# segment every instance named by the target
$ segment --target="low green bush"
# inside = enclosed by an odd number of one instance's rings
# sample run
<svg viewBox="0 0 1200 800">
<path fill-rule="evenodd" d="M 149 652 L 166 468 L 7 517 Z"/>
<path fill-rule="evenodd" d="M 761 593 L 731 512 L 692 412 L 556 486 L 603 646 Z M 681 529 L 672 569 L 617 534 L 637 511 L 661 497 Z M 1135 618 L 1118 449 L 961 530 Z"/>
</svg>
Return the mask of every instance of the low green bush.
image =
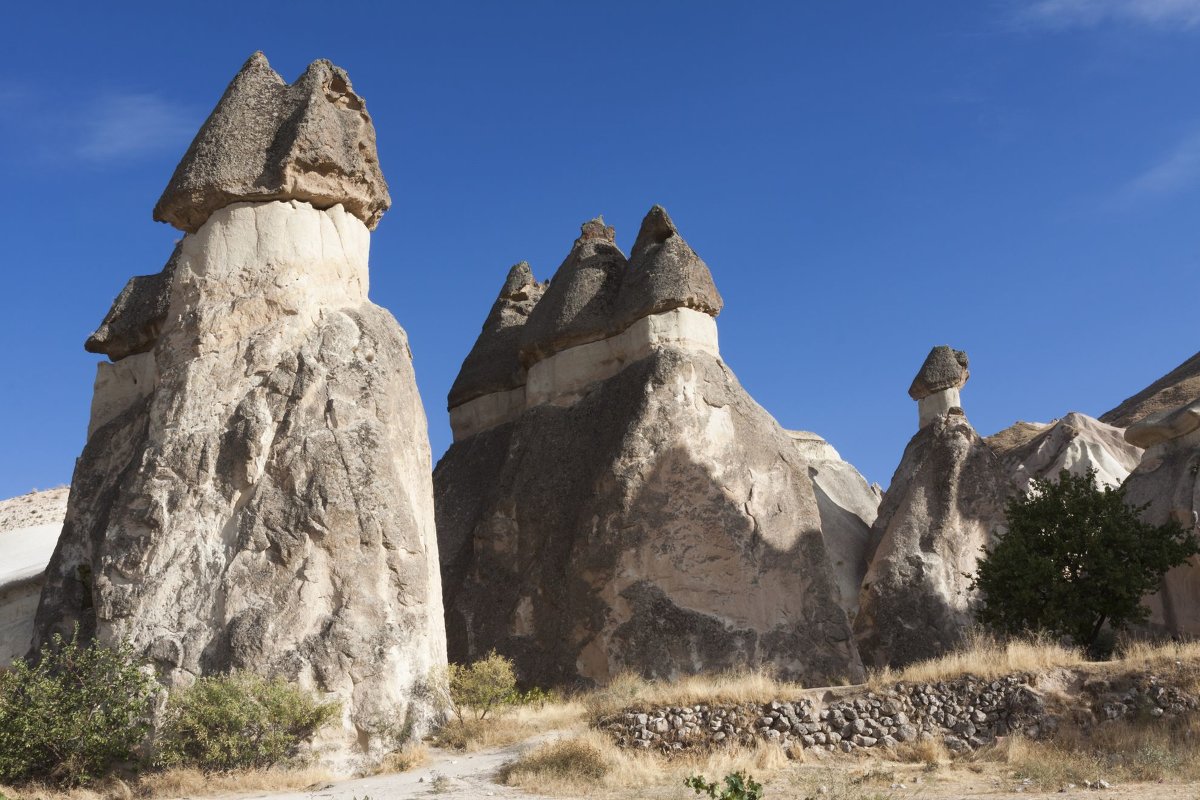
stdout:
<svg viewBox="0 0 1200 800">
<path fill-rule="evenodd" d="M 493 650 L 486 657 L 467 666 L 451 663 L 448 667 L 447 675 L 451 706 L 461 723 L 468 712 L 477 720 L 483 720 L 490 713 L 517 702 L 522 697 L 517 689 L 513 662 Z"/>
<path fill-rule="evenodd" d="M 319 729 L 339 715 L 340 705 L 324 703 L 279 677 L 269 679 L 250 673 L 236 672 L 230 674 L 201 678 L 189 688 L 172 694 L 168 701 L 157 742 L 157 763 L 165 767 L 192 767 L 211 772 L 245 769 L 264 769 L 295 758 L 301 745 L 311 739 Z"/>
<path fill-rule="evenodd" d="M 715 782 L 709 783 L 702 775 L 693 775 L 685 780 L 685 786 L 692 789 L 698 795 L 706 796 L 715 800 L 760 800 L 764 798 L 763 787 L 750 776 L 742 772 L 738 771 L 725 776 L 723 787 Z"/>
<path fill-rule="evenodd" d="M 122 762 L 129 762 L 150 729 L 149 715 L 157 685 L 126 643 L 110 649 L 93 642 L 81 644 L 77 629 L 68 642 L 56 634 L 33 665 L 18 659 L 8 672 L 0 673 L 0 781 L 17 783 L 40 779 L 62 786 L 77 786 L 91 782 Z"/>
</svg>

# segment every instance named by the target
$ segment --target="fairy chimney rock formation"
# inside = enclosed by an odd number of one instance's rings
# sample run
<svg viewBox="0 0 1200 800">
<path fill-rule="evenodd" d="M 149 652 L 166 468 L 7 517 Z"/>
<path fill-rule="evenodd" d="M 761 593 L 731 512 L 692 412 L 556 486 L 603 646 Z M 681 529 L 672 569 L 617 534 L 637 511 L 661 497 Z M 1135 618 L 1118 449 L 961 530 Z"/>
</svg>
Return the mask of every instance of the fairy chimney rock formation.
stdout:
<svg viewBox="0 0 1200 800">
<path fill-rule="evenodd" d="M 339 770 L 378 761 L 398 731 L 420 736 L 439 714 L 422 687 L 431 670 L 445 664 L 445 640 L 426 421 L 415 383 L 407 337 L 393 317 L 368 300 L 370 229 L 389 204 L 369 116 L 342 70 L 320 60 L 288 87 L 257 53 L 239 73 L 181 162 L 156 213 L 187 232 L 160 275 L 132 279 L 86 346 L 113 359 L 99 365 L 87 444 L 76 466 L 64 529 L 47 573 L 35 624 L 35 645 L 75 625 L 106 643 L 125 639 L 154 664 L 168 690 L 186 686 L 198 677 L 238 669 L 283 677 L 342 705 L 342 721 L 317 742 L 324 760 Z"/>
<path fill-rule="evenodd" d="M 942 345 L 932 349 L 909 388 L 909 395 L 918 402 L 919 428 L 923 428 L 939 416 L 957 408 L 961 412 L 960 390 L 969 377 L 968 360 L 965 352 Z"/>
<path fill-rule="evenodd" d="M 584 223 L 572 249 L 548 284 L 535 282 L 527 264 L 514 266 L 447 398 L 451 425 L 456 442 L 511 420 L 530 407 L 548 403 L 570 403 L 590 384 L 616 374 L 624 365 L 648 355 L 651 349 L 673 343 L 719 355 L 715 318 L 723 305 L 706 264 L 694 253 L 661 206 L 654 206 L 644 219 L 629 262 L 615 243 L 615 230 L 600 218 Z"/>
<path fill-rule="evenodd" d="M 155 207 L 154 218 L 195 234 L 215 210 L 242 201 L 301 200 L 320 210 L 339 205 L 373 230 L 391 202 L 378 160 L 374 128 L 363 99 L 356 94 L 345 71 L 326 60 L 313 61 L 298 80 L 288 85 L 259 51 L 244 64 L 193 141 Z"/>
<path fill-rule="evenodd" d="M 625 669 L 660 678 L 766 663 L 784 675 L 821 683 L 863 676 L 848 619 L 878 498 L 863 478 L 818 436 L 787 432 L 745 392 L 719 354 L 715 318 L 722 305 L 708 268 L 684 240 L 665 211 L 656 205 L 646 216 L 628 260 L 616 245 L 614 231 L 599 219 L 587 223 L 544 293 L 524 266 L 509 276 L 448 398 L 455 441 L 436 467 L 434 478 L 450 658 L 465 663 L 494 649 L 514 659 L 523 680 L 542 686 L 604 683 Z"/>
<path fill-rule="evenodd" d="M 872 529 L 869 557 L 854 625 L 856 640 L 867 666 L 898 666 L 943 654 L 956 646 L 973 622 L 972 599 L 967 588 L 981 551 L 1003 523 L 1003 505 L 1009 487 L 998 458 L 976 432 L 958 406 L 957 393 L 967 378 L 966 353 L 938 346 L 929 355 L 908 393 L 920 402 L 937 400 L 922 409 L 922 426 L 908 444 L 885 495 Z"/>
</svg>

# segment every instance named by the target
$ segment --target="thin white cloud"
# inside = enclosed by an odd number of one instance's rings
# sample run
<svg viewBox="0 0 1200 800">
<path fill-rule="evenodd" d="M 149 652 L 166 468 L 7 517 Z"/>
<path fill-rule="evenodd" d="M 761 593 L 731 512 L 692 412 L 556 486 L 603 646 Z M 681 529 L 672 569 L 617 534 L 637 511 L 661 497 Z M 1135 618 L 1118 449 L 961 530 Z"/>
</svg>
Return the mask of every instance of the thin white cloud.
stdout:
<svg viewBox="0 0 1200 800">
<path fill-rule="evenodd" d="M 128 159 L 169 148 L 183 149 L 198 126 L 194 114 L 190 109 L 170 103 L 153 94 L 125 94 L 107 94 L 92 104 L 78 128 L 82 135 L 75 150 L 77 156 L 91 161 L 102 162 Z"/>
<path fill-rule="evenodd" d="M 1121 195 L 1127 200 L 1137 200 L 1174 195 L 1188 190 L 1200 185 L 1200 130 L 1185 138 L 1162 158 L 1131 181 Z"/>
<path fill-rule="evenodd" d="M 1060 29 L 1098 26 L 1107 23 L 1133 24 L 1162 29 L 1192 29 L 1200 26 L 1200 0 L 1035 0 L 1022 7 L 1019 15 L 1022 21 L 1040 26 Z"/>
</svg>

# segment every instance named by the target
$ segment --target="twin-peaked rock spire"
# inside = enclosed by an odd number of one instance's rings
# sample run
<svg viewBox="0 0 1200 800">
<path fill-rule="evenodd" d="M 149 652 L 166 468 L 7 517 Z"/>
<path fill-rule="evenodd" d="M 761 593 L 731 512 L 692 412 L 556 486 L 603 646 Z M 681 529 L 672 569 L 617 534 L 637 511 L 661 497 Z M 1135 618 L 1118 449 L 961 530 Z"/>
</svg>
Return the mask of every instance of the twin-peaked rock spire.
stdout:
<svg viewBox="0 0 1200 800">
<path fill-rule="evenodd" d="M 326 60 L 313 61 L 301 77 L 290 85 L 273 69 L 260 51 L 244 64 L 197 135 L 155 207 L 154 218 L 188 232 L 196 232 L 213 211 L 236 201 L 303 200 L 320 209 L 339 204 L 373 230 L 392 201 L 377 158 L 374 128 L 363 99 L 355 93 L 345 71 Z"/>
</svg>

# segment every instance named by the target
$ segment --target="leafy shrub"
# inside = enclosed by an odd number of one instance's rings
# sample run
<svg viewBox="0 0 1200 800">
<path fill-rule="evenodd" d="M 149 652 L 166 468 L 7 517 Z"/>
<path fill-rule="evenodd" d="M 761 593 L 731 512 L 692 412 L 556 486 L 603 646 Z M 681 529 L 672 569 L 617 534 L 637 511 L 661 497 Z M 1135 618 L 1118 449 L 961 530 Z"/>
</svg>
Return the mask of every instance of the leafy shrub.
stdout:
<svg viewBox="0 0 1200 800">
<path fill-rule="evenodd" d="M 306 692 L 278 677 L 268 679 L 252 673 L 236 672 L 231 674 L 202 678 L 190 687 L 169 697 L 157 743 L 159 765 L 171 767 L 192 767 L 211 772 L 245 769 L 264 769 L 295 757 L 300 746 L 341 712 L 338 703 L 323 704 Z"/>
<path fill-rule="evenodd" d="M 452 664 L 448 666 L 448 686 L 453 710 L 460 722 L 464 721 L 464 716 L 469 710 L 476 720 L 483 720 L 488 714 L 513 703 L 520 695 L 517 690 L 515 673 L 512 661 L 492 650 L 486 657 L 467 666 Z"/>
<path fill-rule="evenodd" d="M 739 771 L 725 775 L 723 787 L 714 782 L 709 784 L 702 775 L 694 775 L 686 779 L 684 783 L 686 787 L 691 788 L 698 795 L 704 795 L 715 800 L 761 800 L 764 796 L 762 785 L 744 772 Z"/>
<path fill-rule="evenodd" d="M 0 673 L 0 780 L 19 783 L 39 778 L 64 786 L 88 784 L 119 763 L 129 761 L 149 730 L 149 714 L 156 686 L 152 676 L 142 671 L 131 647 L 123 643 L 112 650 L 93 641 L 82 645 L 77 628 L 69 642 L 57 635 L 41 650 L 36 665 L 17 659 L 9 672 Z"/>
<path fill-rule="evenodd" d="M 1163 573 L 1197 553 L 1200 546 L 1194 534 L 1172 521 L 1158 527 L 1143 523 L 1139 514 L 1146 508 L 1126 506 L 1123 489 L 1096 488 L 1094 469 L 1078 477 L 1062 470 L 1057 481 L 1034 479 L 1031 493 L 1010 498 L 1006 507 L 1008 531 L 994 547 L 986 548 L 971 587 L 980 591 L 984 603 L 978 611 L 979 622 L 1006 635 L 1042 631 L 1058 636 L 1070 636 L 1077 645 L 1088 647 L 1095 656 L 1105 623 L 1118 630 L 1148 615 L 1141 598 L 1158 588 Z"/>
<path fill-rule="evenodd" d="M 508 704 L 531 707 L 541 710 L 549 703 L 561 699 L 560 695 L 553 691 L 548 691 L 536 686 L 524 692 L 515 690 L 508 700 Z"/>
</svg>

